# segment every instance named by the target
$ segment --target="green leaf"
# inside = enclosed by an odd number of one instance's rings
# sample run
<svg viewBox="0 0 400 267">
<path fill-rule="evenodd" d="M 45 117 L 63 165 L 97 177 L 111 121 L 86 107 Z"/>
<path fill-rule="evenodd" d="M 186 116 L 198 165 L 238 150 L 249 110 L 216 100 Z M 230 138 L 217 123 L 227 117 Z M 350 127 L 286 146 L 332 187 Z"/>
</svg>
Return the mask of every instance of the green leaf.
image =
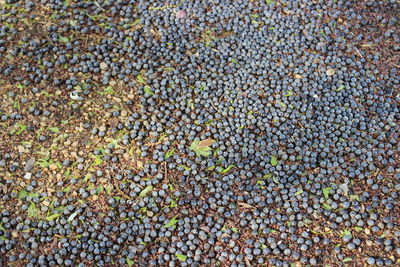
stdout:
<svg viewBox="0 0 400 267">
<path fill-rule="evenodd" d="M 154 95 L 154 93 L 149 86 L 145 86 L 144 89 L 144 93 L 150 96 Z"/>
<path fill-rule="evenodd" d="M 47 222 L 48 221 L 50 221 L 54 220 L 60 216 L 62 215 L 59 213 L 55 213 L 51 215 L 46 217 Z"/>
<path fill-rule="evenodd" d="M 184 165 L 180 165 L 177 167 L 183 168 L 183 169 L 188 171 L 191 170 L 190 167 Z"/>
<path fill-rule="evenodd" d="M 134 263 L 134 261 L 128 258 L 126 258 L 126 262 L 129 267 L 132 267 Z"/>
<path fill-rule="evenodd" d="M 39 211 L 34 203 L 31 203 L 29 207 L 28 208 L 28 216 L 31 217 L 39 217 Z"/>
<path fill-rule="evenodd" d="M 33 198 L 38 197 L 41 195 L 38 193 L 30 193 L 29 192 L 28 197 Z"/>
<path fill-rule="evenodd" d="M 171 200 L 171 202 L 170 207 L 173 208 L 178 206 L 177 202 L 175 200 Z"/>
<path fill-rule="evenodd" d="M 16 126 L 20 129 L 16 132 L 14 133 L 17 135 L 19 135 L 27 129 L 27 125 L 22 124 L 20 123 L 16 123 Z"/>
<path fill-rule="evenodd" d="M 168 150 L 164 156 L 164 158 L 165 160 L 169 158 L 174 154 L 175 150 L 175 148 L 170 149 L 169 152 Z"/>
<path fill-rule="evenodd" d="M 144 84 L 146 83 L 144 79 L 140 73 L 136 78 L 139 83 Z"/>
<path fill-rule="evenodd" d="M 294 195 L 296 196 L 302 194 L 304 191 L 301 189 L 297 191 Z"/>
<path fill-rule="evenodd" d="M 104 93 L 112 95 L 115 94 L 115 91 L 112 86 L 107 86 L 104 91 Z"/>
<path fill-rule="evenodd" d="M 140 18 L 136 19 L 132 24 L 132 26 L 135 26 L 140 24 L 141 20 Z"/>
<path fill-rule="evenodd" d="M 260 185 L 261 186 L 265 184 L 265 182 L 261 180 L 258 180 L 256 183 L 256 185 Z"/>
<path fill-rule="evenodd" d="M 345 262 L 343 263 L 348 262 L 352 261 L 352 258 L 345 258 L 345 260 L 344 258 L 342 262 Z"/>
<path fill-rule="evenodd" d="M 19 89 L 24 89 L 25 87 L 25 86 L 19 83 L 15 86 Z"/>
<path fill-rule="evenodd" d="M 344 89 L 346 87 L 344 85 L 340 85 L 337 89 L 336 91 L 338 91 L 338 92 Z"/>
<path fill-rule="evenodd" d="M 231 229 L 234 233 L 238 233 L 239 232 L 237 228 L 236 227 L 232 227 Z"/>
<path fill-rule="evenodd" d="M 266 174 L 261 178 L 264 179 L 270 179 L 274 176 L 270 173 Z"/>
<path fill-rule="evenodd" d="M 275 5 L 276 3 L 276 1 L 272 0 L 267 0 L 265 1 L 266 5 Z"/>
<path fill-rule="evenodd" d="M 350 198 L 350 199 L 354 200 L 361 201 L 361 200 L 360 196 L 354 194 L 349 196 Z"/>
<path fill-rule="evenodd" d="M 286 104 L 280 101 L 277 101 L 277 102 L 282 108 L 286 108 L 288 106 Z"/>
<path fill-rule="evenodd" d="M 272 166 L 277 166 L 278 164 L 277 158 L 274 156 L 272 156 L 270 162 Z"/>
<path fill-rule="evenodd" d="M 292 92 L 291 91 L 287 91 L 285 95 L 284 96 L 288 97 L 292 96 Z"/>
<path fill-rule="evenodd" d="M 62 192 L 67 193 L 69 193 L 71 190 L 71 186 L 70 185 L 66 187 L 62 190 Z"/>
<path fill-rule="evenodd" d="M 324 188 L 322 189 L 324 197 L 326 198 L 324 199 L 328 199 L 329 198 L 330 190 L 333 188 L 329 187 Z"/>
<path fill-rule="evenodd" d="M 167 228 L 171 228 L 175 229 L 176 225 L 175 227 L 176 223 L 180 220 L 175 219 L 179 216 L 177 215 L 173 217 L 169 220 L 169 222 L 163 225 L 165 226 L 163 227 Z"/>
<path fill-rule="evenodd" d="M 198 157 L 203 156 L 207 157 L 207 156 L 211 155 L 211 150 L 210 146 L 216 142 L 215 140 L 211 139 L 207 139 L 202 141 L 196 140 L 194 140 L 189 148 L 191 150 L 195 152 Z"/>
<path fill-rule="evenodd" d="M 139 195 L 139 197 L 145 197 L 149 192 L 153 190 L 153 186 L 149 185 L 141 191 Z"/>
<path fill-rule="evenodd" d="M 102 164 L 103 161 L 100 156 L 96 156 L 93 163 L 92 162 L 92 166 L 97 166 L 101 164 Z"/>
<path fill-rule="evenodd" d="M 60 36 L 59 39 L 60 42 L 68 43 L 70 41 L 68 37 L 66 37 Z"/>
<path fill-rule="evenodd" d="M 67 220 L 69 222 L 73 221 L 76 216 L 78 215 L 79 211 L 76 211 L 70 215 Z"/>
<path fill-rule="evenodd" d="M 176 253 L 175 255 L 178 259 L 180 261 L 186 261 L 187 260 L 187 256 L 182 254 Z"/>
<path fill-rule="evenodd" d="M 59 133 L 60 131 L 58 127 L 50 127 L 48 128 L 51 132 L 55 133 Z"/>
<path fill-rule="evenodd" d="M 364 230 L 364 228 L 357 226 L 353 228 L 358 232 L 360 232 Z"/>
<path fill-rule="evenodd" d="M 326 210 L 332 210 L 332 208 L 329 204 L 325 203 L 323 203 L 323 208 Z"/>
<path fill-rule="evenodd" d="M 167 72 L 170 72 L 175 70 L 175 68 L 171 67 L 164 67 L 163 70 Z"/>
<path fill-rule="evenodd" d="M 350 231 L 346 229 L 347 230 L 342 231 L 341 237 L 342 235 L 342 237 L 347 236 L 352 237 L 353 236 L 351 232 Z"/>
<path fill-rule="evenodd" d="M 103 192 L 104 191 L 104 187 L 100 185 L 101 186 L 98 186 L 96 190 L 96 194 L 99 194 Z"/>
<path fill-rule="evenodd" d="M 231 165 L 230 165 L 226 168 L 224 169 L 219 173 L 224 174 L 225 174 L 231 170 L 235 165 L 233 164 Z"/>
<path fill-rule="evenodd" d="M 25 190 L 23 190 L 19 192 L 18 197 L 21 199 L 25 198 L 28 194 L 29 193 Z"/>
</svg>

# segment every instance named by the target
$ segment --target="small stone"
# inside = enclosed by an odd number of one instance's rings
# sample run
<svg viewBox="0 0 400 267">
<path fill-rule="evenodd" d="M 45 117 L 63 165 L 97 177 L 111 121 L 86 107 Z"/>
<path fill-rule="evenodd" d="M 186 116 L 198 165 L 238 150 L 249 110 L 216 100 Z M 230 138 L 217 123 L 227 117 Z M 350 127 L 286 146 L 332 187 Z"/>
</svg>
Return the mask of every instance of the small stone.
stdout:
<svg viewBox="0 0 400 267">
<path fill-rule="evenodd" d="M 335 70 L 331 68 L 326 70 L 326 74 L 329 76 L 333 76 L 335 74 Z"/>
<path fill-rule="evenodd" d="M 72 162 L 70 160 L 66 159 L 67 160 L 64 160 L 62 164 L 65 166 L 69 167 L 70 165 L 71 167 Z"/>
<path fill-rule="evenodd" d="M 21 145 L 20 145 L 16 148 L 18 148 L 18 152 L 21 153 L 25 153 L 26 151 L 26 149 Z"/>
<path fill-rule="evenodd" d="M 108 66 L 105 62 L 101 62 L 100 65 L 100 69 L 103 70 L 107 69 L 108 67 Z"/>
<path fill-rule="evenodd" d="M 124 153 L 124 149 L 119 149 L 114 152 L 116 154 L 123 154 Z"/>
<path fill-rule="evenodd" d="M 176 16 L 179 20 L 180 19 L 186 18 L 187 14 L 187 12 L 183 10 L 179 10 L 176 12 Z"/>
<path fill-rule="evenodd" d="M 30 159 L 29 159 L 25 165 L 24 170 L 26 172 L 28 172 L 33 169 L 33 168 L 35 164 L 35 160 L 36 159 L 32 158 Z"/>
<path fill-rule="evenodd" d="M 30 180 L 32 177 L 32 173 L 28 172 L 24 175 L 24 179 Z"/>
<path fill-rule="evenodd" d="M 47 199 L 46 199 L 41 203 L 45 206 L 49 206 L 50 205 L 50 201 Z"/>
<path fill-rule="evenodd" d="M 150 211 L 147 211 L 146 215 L 149 217 L 153 217 L 154 216 L 154 212 Z"/>
</svg>

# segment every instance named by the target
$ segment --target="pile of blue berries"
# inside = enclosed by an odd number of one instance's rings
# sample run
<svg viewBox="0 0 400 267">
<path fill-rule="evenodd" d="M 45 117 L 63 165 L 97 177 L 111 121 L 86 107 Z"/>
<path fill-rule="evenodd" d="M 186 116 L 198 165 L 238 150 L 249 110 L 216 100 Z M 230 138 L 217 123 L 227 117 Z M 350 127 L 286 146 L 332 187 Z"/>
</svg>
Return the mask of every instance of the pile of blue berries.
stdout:
<svg viewBox="0 0 400 267">
<path fill-rule="evenodd" d="M 11 266 L 323 266 L 350 265 L 395 266 L 400 264 L 400 62 L 400 3 L 395 0 L 368 1 L 210 0 L 187 1 L 125 0 L 0 0 L 0 139 L 0 265 Z"/>
</svg>

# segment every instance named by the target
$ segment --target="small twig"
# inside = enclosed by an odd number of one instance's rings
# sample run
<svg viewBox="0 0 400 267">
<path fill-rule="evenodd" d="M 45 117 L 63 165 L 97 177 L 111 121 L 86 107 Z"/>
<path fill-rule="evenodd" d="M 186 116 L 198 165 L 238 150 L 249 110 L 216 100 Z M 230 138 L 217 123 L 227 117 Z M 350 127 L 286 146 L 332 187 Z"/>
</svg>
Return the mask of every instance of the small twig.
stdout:
<svg viewBox="0 0 400 267">
<path fill-rule="evenodd" d="M 106 10 L 100 6 L 97 2 L 98 1 L 94 1 L 94 3 L 97 7 L 103 11 Z"/>
<path fill-rule="evenodd" d="M 356 52 L 358 53 L 360 57 L 364 58 L 362 54 L 360 52 L 356 46 L 355 48 Z"/>
<path fill-rule="evenodd" d="M 218 112 L 219 111 L 215 106 L 213 103 L 211 103 L 212 107 Z"/>
<path fill-rule="evenodd" d="M 168 163 L 164 162 L 164 171 L 165 175 L 164 173 L 165 178 L 164 176 L 165 182 L 166 180 L 169 184 L 168 176 L 167 173 L 168 175 L 167 168 L 167 164 Z"/>
</svg>

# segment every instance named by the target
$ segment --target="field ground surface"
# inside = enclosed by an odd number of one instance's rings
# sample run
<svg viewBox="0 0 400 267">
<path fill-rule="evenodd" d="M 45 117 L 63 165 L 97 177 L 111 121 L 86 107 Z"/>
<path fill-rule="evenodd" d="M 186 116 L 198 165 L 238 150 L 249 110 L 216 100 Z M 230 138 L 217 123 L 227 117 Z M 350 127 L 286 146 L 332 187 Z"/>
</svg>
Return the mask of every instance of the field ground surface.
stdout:
<svg viewBox="0 0 400 267">
<path fill-rule="evenodd" d="M 285 1 L 229 0 L 164 1 L 146 0 L 0 0 L 0 266 L 289 266 L 400 266 L 400 72 L 400 2 L 396 0 L 367 1 L 317 0 Z"/>
</svg>

